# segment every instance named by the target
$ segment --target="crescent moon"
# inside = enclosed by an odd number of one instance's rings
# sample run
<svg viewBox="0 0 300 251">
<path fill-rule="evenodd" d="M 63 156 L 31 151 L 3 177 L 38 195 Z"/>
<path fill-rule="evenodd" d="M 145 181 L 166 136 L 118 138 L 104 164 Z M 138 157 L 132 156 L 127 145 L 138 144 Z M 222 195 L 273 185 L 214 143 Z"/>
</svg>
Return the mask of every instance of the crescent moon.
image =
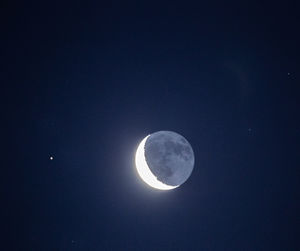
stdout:
<svg viewBox="0 0 300 251">
<path fill-rule="evenodd" d="M 137 171 L 142 180 L 150 186 L 157 189 L 162 190 L 170 190 L 175 188 L 179 186 L 173 186 L 167 185 L 158 180 L 156 176 L 152 173 L 146 161 L 145 156 L 145 145 L 147 138 L 151 135 L 149 135 L 143 139 L 139 145 L 136 152 L 135 161 Z"/>
</svg>

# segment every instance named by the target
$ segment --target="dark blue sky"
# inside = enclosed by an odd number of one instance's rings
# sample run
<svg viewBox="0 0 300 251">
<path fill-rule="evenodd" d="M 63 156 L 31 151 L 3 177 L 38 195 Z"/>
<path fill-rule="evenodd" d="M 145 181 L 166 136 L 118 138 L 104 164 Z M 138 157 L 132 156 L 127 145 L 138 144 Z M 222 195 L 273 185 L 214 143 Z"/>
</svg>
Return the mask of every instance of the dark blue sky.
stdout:
<svg viewBox="0 0 300 251">
<path fill-rule="evenodd" d="M 233 2 L 216 1 L 212 3 L 173 1 L 158 3 L 151 1 L 128 2 L 74 1 L 70 3 L 33 2 L 3 4 L 1 18 L 2 36 L 2 63 L 1 84 L 5 123 L 4 128 L 5 155 L 2 164 L 5 180 L 3 184 L 6 202 L 4 208 L 6 240 L 4 250 L 252 250 L 299 250 L 300 195 L 299 184 L 300 149 L 299 94 L 300 65 L 299 6 L 289 1 L 284 3 L 243 1 Z M 134 165 L 134 156 L 138 143 L 148 134 L 160 130 L 170 130 L 182 134 L 193 145 L 196 162 L 191 178 L 177 190 L 160 192 L 147 187 L 137 176 Z"/>
</svg>

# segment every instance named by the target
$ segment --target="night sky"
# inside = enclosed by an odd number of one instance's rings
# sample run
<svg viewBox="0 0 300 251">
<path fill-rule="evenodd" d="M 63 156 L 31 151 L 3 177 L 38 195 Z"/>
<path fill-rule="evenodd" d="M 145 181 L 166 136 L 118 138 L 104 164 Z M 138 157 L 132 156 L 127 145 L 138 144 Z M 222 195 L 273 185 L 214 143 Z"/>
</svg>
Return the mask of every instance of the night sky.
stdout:
<svg viewBox="0 0 300 251">
<path fill-rule="evenodd" d="M 1 78 L 2 129 L 4 148 L 1 164 L 4 196 L 2 207 L 4 219 L 1 224 L 5 239 L 1 246 L 2 250 L 215 250 L 300 250 L 299 234 L 300 212 L 300 67 L 300 8 L 292 2 L 217 1 L 209 3 L 201 1 L 169 1 L 162 3 L 150 1 L 78 1 L 68 2 L 9 2 L 1 6 Z M 157 191 L 148 186 L 138 177 L 134 163 L 135 152 L 140 141 L 149 134 L 161 130 L 174 131 L 184 136 L 192 145 L 195 155 L 195 165 L 191 177 L 179 188 L 169 191 Z"/>
</svg>

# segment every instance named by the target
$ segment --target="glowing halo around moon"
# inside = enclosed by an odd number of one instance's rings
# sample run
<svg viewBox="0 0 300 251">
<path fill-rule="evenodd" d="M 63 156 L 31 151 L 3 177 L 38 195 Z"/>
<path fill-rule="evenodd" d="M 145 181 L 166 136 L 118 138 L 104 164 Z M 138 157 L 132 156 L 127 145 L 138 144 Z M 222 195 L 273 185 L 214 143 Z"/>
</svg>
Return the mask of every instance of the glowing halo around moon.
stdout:
<svg viewBox="0 0 300 251">
<path fill-rule="evenodd" d="M 139 145 L 136 152 L 135 161 L 137 171 L 142 180 L 150 186 L 157 189 L 162 190 L 170 190 L 175 188 L 179 186 L 173 186 L 167 185 L 158 180 L 155 176 L 151 171 L 146 161 L 145 156 L 145 145 L 147 138 L 151 135 L 149 135 L 143 139 Z"/>
</svg>

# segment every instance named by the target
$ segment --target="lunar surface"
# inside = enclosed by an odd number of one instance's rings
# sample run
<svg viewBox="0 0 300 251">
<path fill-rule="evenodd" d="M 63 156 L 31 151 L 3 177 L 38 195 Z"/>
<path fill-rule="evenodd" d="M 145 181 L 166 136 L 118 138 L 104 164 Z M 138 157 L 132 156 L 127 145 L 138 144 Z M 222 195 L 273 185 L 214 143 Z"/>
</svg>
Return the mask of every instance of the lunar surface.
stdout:
<svg viewBox="0 0 300 251">
<path fill-rule="evenodd" d="M 194 154 L 191 146 L 187 140 L 182 136 L 174 132 L 168 131 L 160 131 L 152 134 L 143 139 L 137 150 L 136 157 L 136 164 L 137 170 L 141 178 L 149 185 L 157 189 L 166 190 L 173 189 L 181 185 L 188 179 L 192 172 L 194 165 Z"/>
</svg>

